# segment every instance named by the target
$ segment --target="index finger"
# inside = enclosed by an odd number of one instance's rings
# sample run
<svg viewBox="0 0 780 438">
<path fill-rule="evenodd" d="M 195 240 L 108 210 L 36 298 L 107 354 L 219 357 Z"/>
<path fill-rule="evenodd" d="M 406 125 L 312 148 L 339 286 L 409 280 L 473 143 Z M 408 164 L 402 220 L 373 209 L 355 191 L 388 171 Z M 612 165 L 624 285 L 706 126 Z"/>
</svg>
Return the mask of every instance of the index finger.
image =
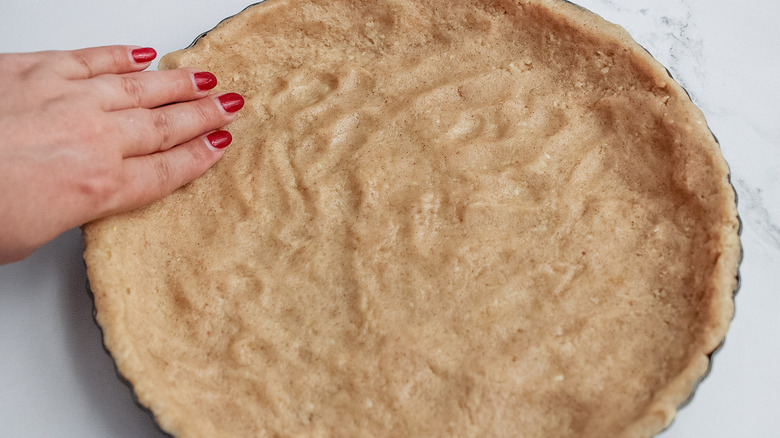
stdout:
<svg viewBox="0 0 780 438">
<path fill-rule="evenodd" d="M 105 74 L 119 74 L 136 72 L 146 69 L 157 55 L 156 50 L 146 47 L 118 45 L 88 48 L 70 51 L 54 52 L 44 52 L 40 55 L 48 55 L 53 54 L 58 57 L 56 69 L 65 77 L 71 79 L 86 79 Z"/>
</svg>

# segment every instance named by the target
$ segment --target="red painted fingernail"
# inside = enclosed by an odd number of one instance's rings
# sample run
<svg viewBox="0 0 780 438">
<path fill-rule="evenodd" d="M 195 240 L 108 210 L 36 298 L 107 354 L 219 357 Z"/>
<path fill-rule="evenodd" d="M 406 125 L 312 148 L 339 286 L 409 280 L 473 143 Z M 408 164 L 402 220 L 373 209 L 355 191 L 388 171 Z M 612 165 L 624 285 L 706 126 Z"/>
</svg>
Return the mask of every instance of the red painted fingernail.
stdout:
<svg viewBox="0 0 780 438">
<path fill-rule="evenodd" d="M 150 48 L 140 48 L 132 51 L 131 53 L 133 58 L 135 62 L 140 63 L 144 63 L 149 62 L 155 59 L 157 55 L 157 53 L 154 49 Z"/>
<path fill-rule="evenodd" d="M 241 109 L 244 105 L 244 100 L 242 96 L 236 93 L 229 93 L 219 97 L 218 99 L 223 108 L 229 113 L 234 113 Z"/>
<path fill-rule="evenodd" d="M 217 79 L 215 75 L 209 72 L 199 72 L 194 74 L 195 83 L 198 89 L 204 91 L 213 89 L 217 84 Z"/>
<path fill-rule="evenodd" d="M 207 136 L 207 140 L 212 147 L 216 149 L 223 149 L 229 145 L 232 141 L 232 136 L 229 132 L 225 131 L 215 131 Z"/>
</svg>

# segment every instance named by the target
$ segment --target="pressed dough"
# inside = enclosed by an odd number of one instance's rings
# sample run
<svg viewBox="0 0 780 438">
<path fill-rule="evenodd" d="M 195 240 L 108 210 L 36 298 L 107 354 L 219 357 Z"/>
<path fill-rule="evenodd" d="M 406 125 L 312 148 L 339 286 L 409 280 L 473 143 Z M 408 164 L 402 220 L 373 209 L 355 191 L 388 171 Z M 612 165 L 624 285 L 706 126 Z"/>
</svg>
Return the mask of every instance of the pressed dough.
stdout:
<svg viewBox="0 0 780 438">
<path fill-rule="evenodd" d="M 708 355 L 723 341 L 732 313 L 739 250 L 737 214 L 727 167 L 700 111 L 661 66 L 621 29 L 572 4 L 554 0 L 268 0 L 224 22 L 190 48 L 165 56 L 162 68 L 193 66 L 216 73 L 220 90 L 243 93 L 248 105 L 228 128 L 236 138 L 220 162 L 199 179 L 152 206 L 86 225 L 86 262 L 105 343 L 141 403 L 150 408 L 162 428 L 178 437 L 374 436 L 421 437 L 649 437 L 666 427 L 708 367 Z"/>
</svg>

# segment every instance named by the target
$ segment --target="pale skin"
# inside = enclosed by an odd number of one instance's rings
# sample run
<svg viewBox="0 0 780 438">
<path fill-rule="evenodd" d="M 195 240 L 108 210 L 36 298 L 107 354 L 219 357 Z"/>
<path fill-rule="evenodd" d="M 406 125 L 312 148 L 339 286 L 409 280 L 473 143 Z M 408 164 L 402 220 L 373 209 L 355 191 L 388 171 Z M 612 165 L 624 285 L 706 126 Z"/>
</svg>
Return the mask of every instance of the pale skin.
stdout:
<svg viewBox="0 0 780 438">
<path fill-rule="evenodd" d="M 158 200 L 201 175 L 221 157 L 231 137 L 219 129 L 233 120 L 244 101 L 239 95 L 210 92 L 216 82 L 207 80 L 210 74 L 191 68 L 163 71 L 145 71 L 154 56 L 154 51 L 136 46 L 112 46 L 71 51 L 18 54 L 0 54 L 0 234 L 0 264 L 24 259 L 37 248 L 69 229 L 114 213 L 130 210 Z"/>
</svg>

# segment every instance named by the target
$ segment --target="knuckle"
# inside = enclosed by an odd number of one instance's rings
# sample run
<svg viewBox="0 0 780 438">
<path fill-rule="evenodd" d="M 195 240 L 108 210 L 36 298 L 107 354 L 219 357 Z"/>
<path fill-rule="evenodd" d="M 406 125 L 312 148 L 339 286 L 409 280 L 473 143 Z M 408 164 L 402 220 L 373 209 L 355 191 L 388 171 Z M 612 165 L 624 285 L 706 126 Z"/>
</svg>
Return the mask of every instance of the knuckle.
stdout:
<svg viewBox="0 0 780 438">
<path fill-rule="evenodd" d="M 72 51 L 74 52 L 69 52 L 71 57 L 77 64 L 81 66 L 85 73 L 86 77 L 91 77 L 95 76 L 95 69 L 90 60 L 85 54 L 84 52 L 78 51 Z"/>
<path fill-rule="evenodd" d="M 211 126 L 214 121 L 214 112 L 202 102 L 201 102 L 195 106 L 195 117 L 200 127 L 201 126 Z"/>
<path fill-rule="evenodd" d="M 140 107 L 147 92 L 147 87 L 144 82 L 136 78 L 127 76 L 119 76 L 121 90 L 131 99 L 132 106 L 136 107 Z"/>
<path fill-rule="evenodd" d="M 121 186 L 116 177 L 116 173 L 108 166 L 95 168 L 87 175 L 80 179 L 80 185 L 79 190 L 97 210 L 101 210 L 111 203 L 115 196 L 120 190 Z"/>
<path fill-rule="evenodd" d="M 192 143 L 180 146 L 187 151 L 187 155 L 182 155 L 179 165 L 181 174 L 179 175 L 181 182 L 180 180 L 179 185 L 188 183 L 200 176 L 207 170 L 211 163 L 208 155 L 204 152 L 208 149 L 204 147 L 197 147 Z"/>
<path fill-rule="evenodd" d="M 169 145 L 174 133 L 173 119 L 166 113 L 159 111 L 154 113 L 152 122 L 154 129 L 158 137 L 158 149 L 164 149 Z"/>
<path fill-rule="evenodd" d="M 152 163 L 159 190 L 159 196 L 162 197 L 166 195 L 170 190 L 171 185 L 173 178 L 173 169 L 168 159 L 162 155 L 154 155 L 155 158 Z"/>
<path fill-rule="evenodd" d="M 196 169 L 201 166 L 198 165 L 206 160 L 206 155 L 204 152 L 208 149 L 200 147 L 187 147 L 189 154 L 188 156 L 190 160 L 189 163 L 191 168 Z"/>
</svg>

